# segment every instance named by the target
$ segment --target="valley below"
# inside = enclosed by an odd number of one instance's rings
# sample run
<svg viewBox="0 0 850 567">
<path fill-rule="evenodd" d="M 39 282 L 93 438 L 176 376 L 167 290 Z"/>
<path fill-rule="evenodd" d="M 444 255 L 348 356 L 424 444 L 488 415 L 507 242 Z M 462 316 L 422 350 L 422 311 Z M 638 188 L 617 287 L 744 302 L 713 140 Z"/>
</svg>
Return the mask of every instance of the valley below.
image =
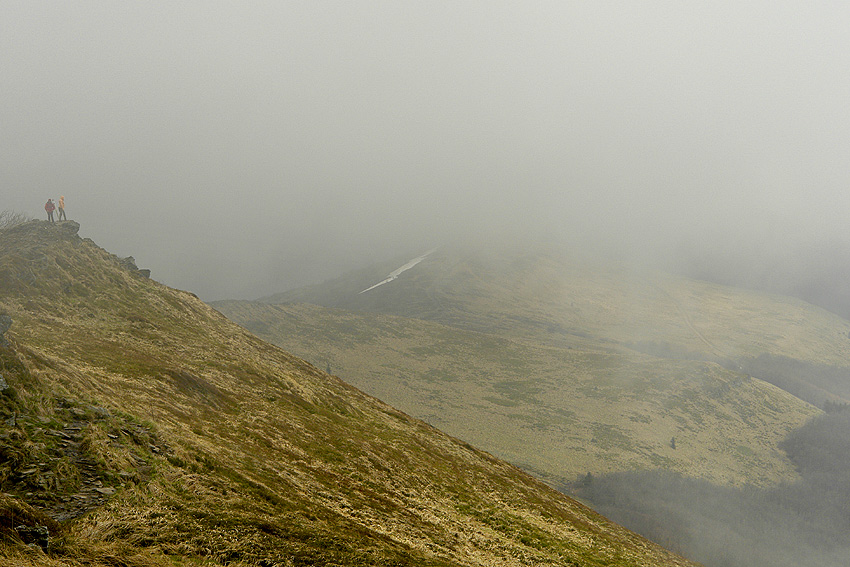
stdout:
<svg viewBox="0 0 850 567">
<path fill-rule="evenodd" d="M 513 463 L 564 492 L 583 498 L 621 523 L 708 565 L 840 565 L 848 552 L 833 527 L 850 499 L 829 500 L 827 487 L 845 486 L 841 475 L 813 478 L 791 439 L 819 420 L 842 423 L 837 413 L 824 414 L 822 409 L 839 410 L 849 402 L 848 321 L 798 299 L 658 273 L 598 265 L 550 250 L 519 254 L 463 249 L 437 251 L 420 260 L 415 267 L 371 290 L 367 284 L 393 269 L 391 263 L 257 301 L 215 301 L 214 307 L 251 331 L 414 416 Z M 807 439 L 817 448 L 831 445 L 829 436 L 813 435 Z"/>
</svg>

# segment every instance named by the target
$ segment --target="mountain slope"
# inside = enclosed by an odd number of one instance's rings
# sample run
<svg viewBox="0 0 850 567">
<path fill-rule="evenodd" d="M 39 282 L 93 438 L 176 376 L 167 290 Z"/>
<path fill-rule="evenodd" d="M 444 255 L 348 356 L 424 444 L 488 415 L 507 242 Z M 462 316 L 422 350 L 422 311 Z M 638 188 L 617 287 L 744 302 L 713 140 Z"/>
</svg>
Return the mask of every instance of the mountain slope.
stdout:
<svg viewBox="0 0 850 567">
<path fill-rule="evenodd" d="M 335 280 L 253 302 L 216 302 L 213 306 L 262 337 L 322 366 L 330 364 L 336 375 L 408 412 L 517 464 L 555 484 L 568 483 L 580 474 L 661 467 L 720 483 L 773 485 L 797 477 L 792 465 L 777 443 L 819 411 L 810 405 L 850 401 L 850 364 L 846 356 L 850 322 L 796 299 L 743 290 L 663 274 L 594 264 L 553 250 L 444 250 L 436 251 L 392 281 L 363 293 L 404 260 L 351 273 Z M 764 380 L 795 394 L 790 396 Z"/>
<path fill-rule="evenodd" d="M 77 224 L 34 222 L 0 231 L 0 311 L 13 319 L 0 352 L 4 384 L 0 396 L 5 426 L 0 439 L 4 460 L 0 522 L 0 557 L 6 565 L 159 565 L 186 559 L 192 564 L 289 565 L 688 565 L 685 561 L 615 525 L 505 463 L 400 412 L 245 332 L 189 293 L 173 290 L 143 277 L 140 271 L 76 235 Z M 102 496 L 56 534 L 57 526 L 40 515 L 73 501 L 87 485 Z M 50 556 L 18 544 L 13 530 L 16 522 L 44 523 L 54 530 Z"/>
<path fill-rule="evenodd" d="M 771 385 L 704 361 L 672 360 L 635 353 L 539 345 L 413 319 L 325 308 L 306 304 L 269 305 L 252 302 L 216 302 L 215 307 L 264 338 L 331 370 L 360 388 L 436 426 L 531 471 L 555 485 L 566 485 L 580 475 L 659 467 L 722 484 L 773 484 L 797 478 L 793 465 L 777 447 L 781 439 L 817 413 L 816 409 Z"/>
</svg>

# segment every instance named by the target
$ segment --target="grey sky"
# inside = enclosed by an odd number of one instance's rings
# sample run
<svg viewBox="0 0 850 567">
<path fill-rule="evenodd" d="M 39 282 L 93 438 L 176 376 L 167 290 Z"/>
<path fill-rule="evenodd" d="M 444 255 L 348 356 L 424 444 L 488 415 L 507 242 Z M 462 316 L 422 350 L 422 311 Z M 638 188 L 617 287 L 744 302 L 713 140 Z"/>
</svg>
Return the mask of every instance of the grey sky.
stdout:
<svg viewBox="0 0 850 567">
<path fill-rule="evenodd" d="M 584 245 L 593 241 L 667 254 L 681 241 L 763 249 L 833 238 L 846 239 L 850 145 L 850 6 L 836 2 L 319 2 L 5 2 L 0 7 L 0 206 L 41 217 L 46 197 L 66 196 L 69 217 L 82 223 L 81 233 L 118 255 L 132 255 L 161 282 L 197 292 L 203 298 L 256 297 L 328 277 L 361 264 L 410 252 L 417 255 L 448 239 L 498 232 L 548 234 Z"/>
</svg>

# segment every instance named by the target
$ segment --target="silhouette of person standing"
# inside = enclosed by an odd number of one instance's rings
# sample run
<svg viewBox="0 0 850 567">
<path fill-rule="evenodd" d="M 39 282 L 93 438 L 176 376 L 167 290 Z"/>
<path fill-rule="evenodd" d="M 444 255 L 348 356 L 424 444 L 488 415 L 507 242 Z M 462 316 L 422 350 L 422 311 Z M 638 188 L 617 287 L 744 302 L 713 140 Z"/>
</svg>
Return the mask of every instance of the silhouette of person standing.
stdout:
<svg viewBox="0 0 850 567">
<path fill-rule="evenodd" d="M 44 207 L 46 212 L 47 212 L 49 222 L 54 222 L 53 213 L 55 209 L 55 206 L 52 200 L 53 199 L 48 199 L 47 202 Z"/>
<path fill-rule="evenodd" d="M 58 220 L 67 220 L 67 218 L 65 214 L 64 200 L 64 196 L 60 196 L 58 203 Z"/>
</svg>

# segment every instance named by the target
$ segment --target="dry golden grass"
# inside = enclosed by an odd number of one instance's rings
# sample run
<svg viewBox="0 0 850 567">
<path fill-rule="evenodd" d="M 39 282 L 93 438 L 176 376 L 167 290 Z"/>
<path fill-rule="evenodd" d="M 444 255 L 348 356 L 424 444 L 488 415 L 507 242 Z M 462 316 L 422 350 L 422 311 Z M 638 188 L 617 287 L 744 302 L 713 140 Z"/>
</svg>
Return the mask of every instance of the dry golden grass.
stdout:
<svg viewBox="0 0 850 567">
<path fill-rule="evenodd" d="M 17 369 L 7 379 L 17 396 L 13 404 L 27 414 L 20 428 L 35 437 L 42 420 L 64 420 L 55 400 L 61 398 L 78 408 L 105 408 L 112 417 L 93 419 L 79 442 L 114 491 L 107 503 L 68 523 L 49 554 L 32 552 L 7 539 L 0 544 L 0 558 L 30 566 L 91 565 L 141 567 L 168 565 L 495 565 L 687 565 L 685 561 L 613 524 L 513 467 L 396 410 L 247 333 L 190 294 L 172 290 L 127 270 L 116 258 L 60 227 L 37 221 L 0 232 L 0 311 L 14 318 L 6 360 Z M 124 481 L 141 459 L 147 471 Z"/>
</svg>

